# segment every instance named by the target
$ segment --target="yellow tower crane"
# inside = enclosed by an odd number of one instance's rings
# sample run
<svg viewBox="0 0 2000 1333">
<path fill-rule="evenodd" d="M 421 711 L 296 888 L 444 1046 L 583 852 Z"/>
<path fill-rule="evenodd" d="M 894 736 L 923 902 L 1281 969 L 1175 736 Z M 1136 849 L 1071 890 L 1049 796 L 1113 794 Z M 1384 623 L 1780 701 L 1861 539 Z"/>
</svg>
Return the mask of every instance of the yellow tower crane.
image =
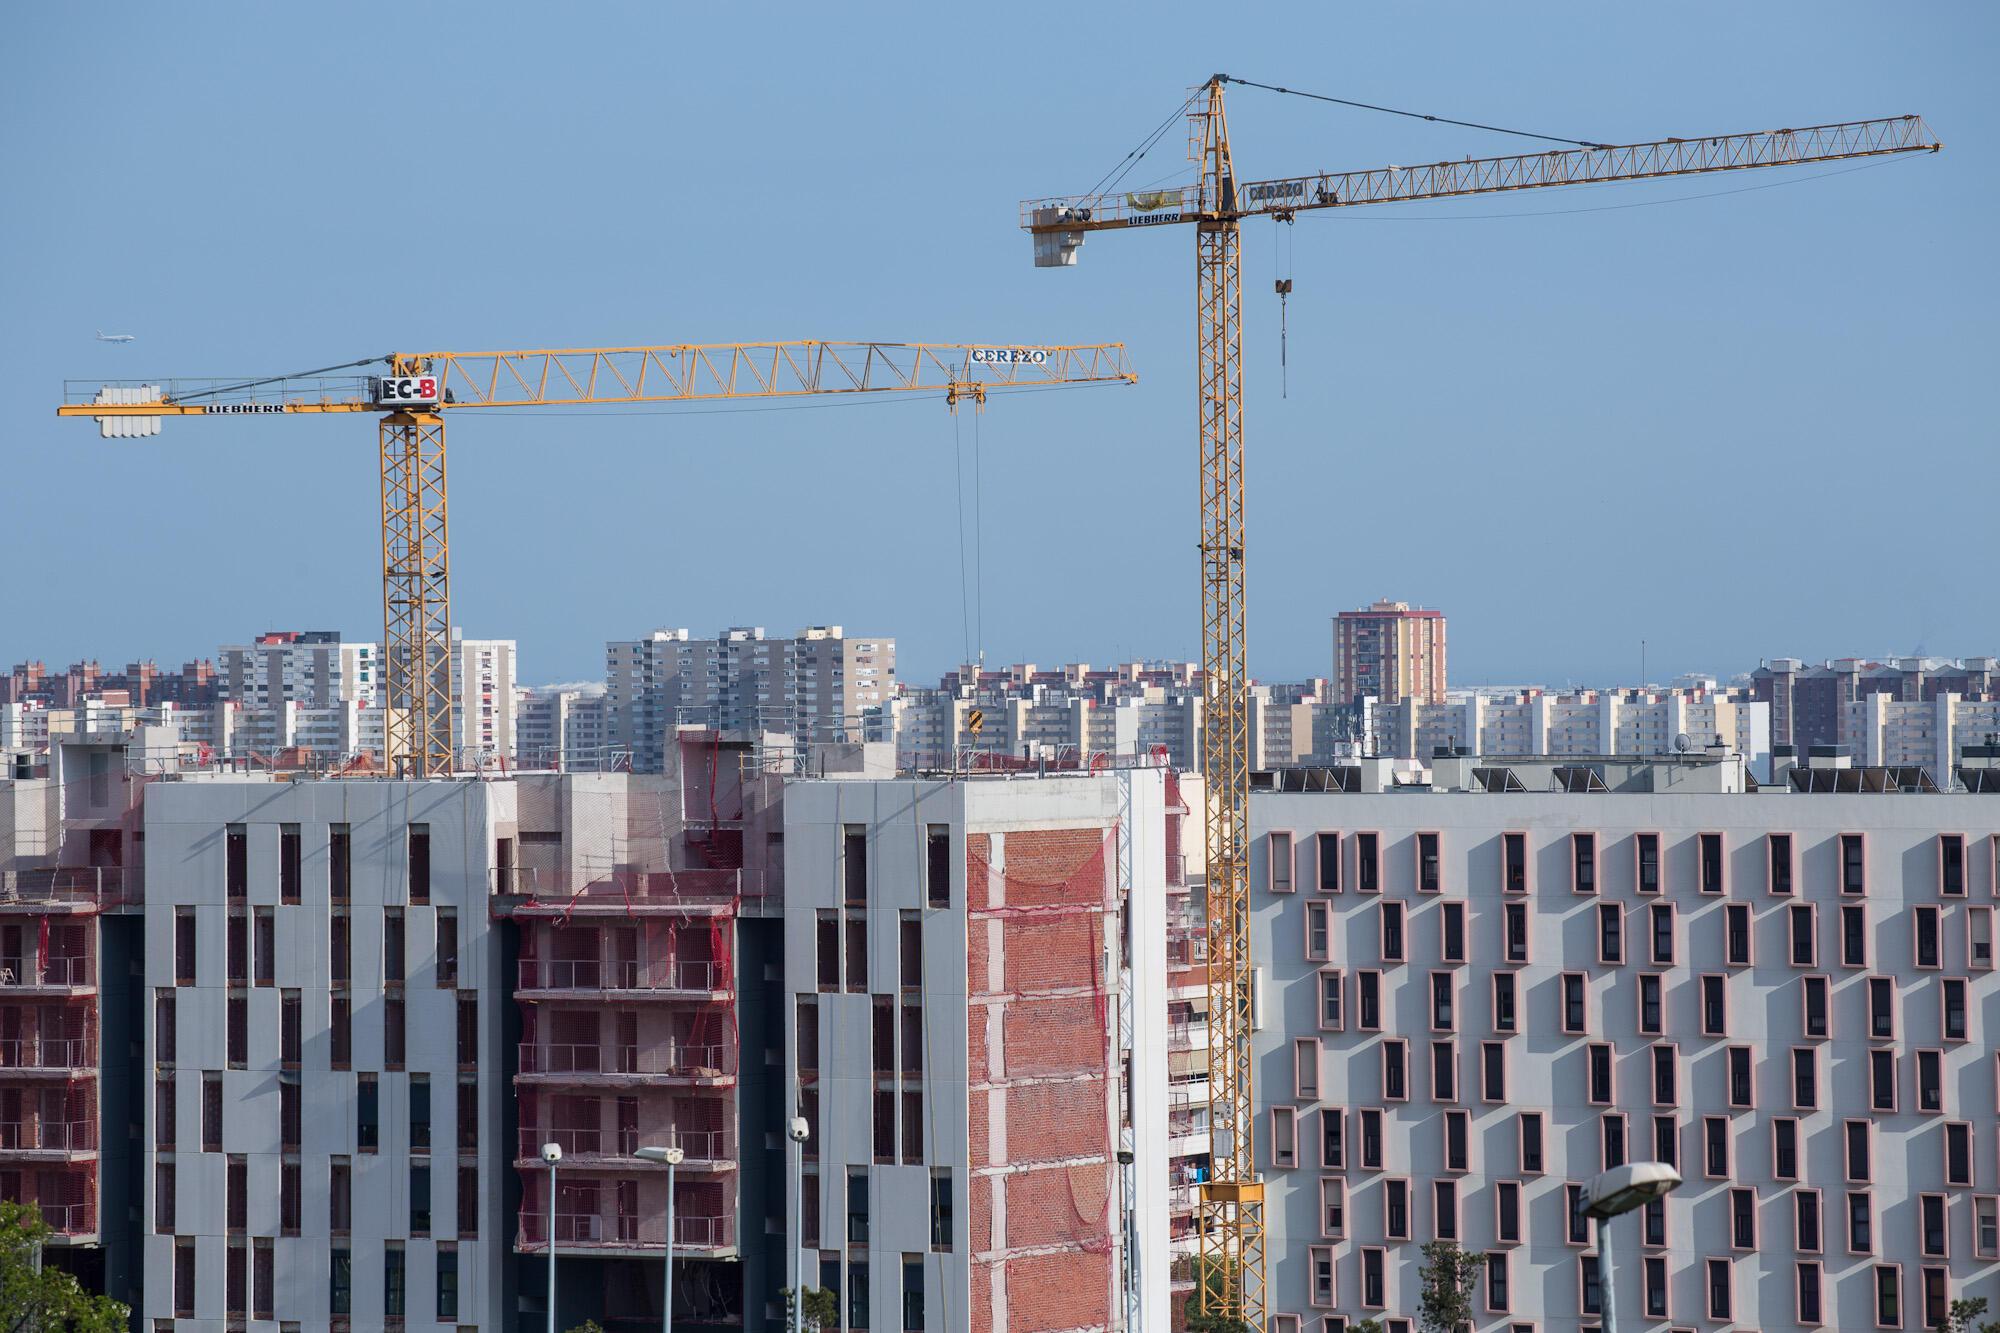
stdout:
<svg viewBox="0 0 2000 1333">
<path fill-rule="evenodd" d="M 458 409 L 662 404 L 708 400 L 890 392 L 939 393 L 953 409 L 965 398 L 982 404 L 991 390 L 1137 381 L 1122 344 L 1046 346 L 802 341 L 456 353 L 393 354 L 300 374 L 239 381 L 171 380 L 86 387 L 68 384 L 58 416 L 97 418 L 105 436 L 131 437 L 158 433 L 161 418 L 371 412 L 379 415 L 386 762 L 393 774 L 428 777 L 452 771 L 449 561 L 444 413 Z M 336 374 L 378 364 L 387 373 L 364 376 Z"/>
<path fill-rule="evenodd" d="M 1558 140 L 1578 147 L 1554 151 L 1242 182 L 1234 172 L 1224 104 L 1224 85 L 1235 83 L 1287 94 L 1291 90 L 1216 74 L 1188 99 L 1189 151 L 1196 180 L 1180 187 L 1033 199 L 1021 204 L 1020 225 L 1032 235 L 1037 267 L 1071 267 L 1088 232 L 1179 224 L 1196 227 L 1197 385 L 1205 734 L 1201 754 L 1205 790 L 1212 1170 L 1201 1199 L 1201 1254 L 1208 1271 L 1196 1287 L 1201 1312 L 1239 1318 L 1261 1331 L 1266 1310 L 1264 1189 L 1253 1157 L 1252 966 L 1249 938 L 1247 810 L 1248 775 L 1243 404 L 1240 326 L 1240 221 L 1260 214 L 1288 222 L 1298 212 L 1551 187 L 1693 175 L 1939 150 L 1941 145 L 1916 116 L 1620 145 Z"/>
</svg>

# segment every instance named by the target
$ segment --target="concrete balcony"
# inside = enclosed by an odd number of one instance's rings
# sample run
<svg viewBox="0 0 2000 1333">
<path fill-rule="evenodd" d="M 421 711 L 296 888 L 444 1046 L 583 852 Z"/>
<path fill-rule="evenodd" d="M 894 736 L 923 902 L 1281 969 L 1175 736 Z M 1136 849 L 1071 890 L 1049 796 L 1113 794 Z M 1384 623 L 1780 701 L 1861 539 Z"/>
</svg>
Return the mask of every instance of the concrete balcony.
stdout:
<svg viewBox="0 0 2000 1333">
<path fill-rule="evenodd" d="M 588 995 L 621 1000 L 672 1000 L 713 1003 L 726 1002 L 734 997 L 734 978 L 727 964 L 705 960 L 619 961 L 522 959 L 518 966 L 516 995 L 517 999 L 560 1001 Z"/>
<path fill-rule="evenodd" d="M 28 956 L 0 957 L 0 1003 L 10 999 L 87 997 L 95 994 L 96 988 L 94 961 L 88 954 L 53 956 L 44 961 Z"/>
<path fill-rule="evenodd" d="M 642 1050 L 636 1047 L 596 1044 L 522 1043 L 518 1048 L 517 1083 L 585 1087 L 638 1087 L 655 1086 L 724 1087 L 735 1085 L 738 1053 L 732 1044 L 695 1045 L 669 1044 Z"/>
<path fill-rule="evenodd" d="M 50 1164 L 94 1160 L 98 1152 L 96 1123 L 87 1121 L 0 1122 L 0 1165 Z"/>
<path fill-rule="evenodd" d="M 98 1072 L 95 1040 L 90 1038 L 53 1039 L 0 1039 L 0 1082 L 28 1078 L 57 1079 L 94 1078 Z"/>
<path fill-rule="evenodd" d="M 610 1215 L 600 1212 L 558 1212 L 554 1219 L 556 1244 L 559 1250 L 640 1256 L 664 1254 L 666 1230 L 664 1214 L 644 1217 Z M 735 1253 L 734 1217 L 727 1215 L 707 1215 L 676 1210 L 674 1247 L 676 1255 L 691 1254 L 728 1258 Z M 549 1218 L 524 1211 L 518 1221 L 515 1249 L 524 1252 L 546 1252 Z"/>
<path fill-rule="evenodd" d="M 554 1130 L 525 1127 L 520 1129 L 516 1167 L 525 1170 L 546 1170 L 540 1156 L 542 1145 L 551 1141 L 563 1147 L 562 1170 L 615 1171 L 619 1173 L 665 1174 L 665 1166 L 636 1158 L 633 1154 L 639 1146 L 680 1146 L 686 1156 L 676 1169 L 680 1173 L 712 1174 L 736 1170 L 738 1164 L 731 1135 L 725 1130 L 675 1131 L 664 1133 L 605 1132 L 597 1130 Z"/>
</svg>

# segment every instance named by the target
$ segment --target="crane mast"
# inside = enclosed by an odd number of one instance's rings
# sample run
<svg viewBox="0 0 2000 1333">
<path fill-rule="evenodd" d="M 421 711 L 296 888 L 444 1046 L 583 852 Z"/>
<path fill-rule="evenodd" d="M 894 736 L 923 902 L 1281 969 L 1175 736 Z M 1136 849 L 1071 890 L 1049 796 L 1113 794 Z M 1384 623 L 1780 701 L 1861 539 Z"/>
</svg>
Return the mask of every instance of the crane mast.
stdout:
<svg viewBox="0 0 2000 1333">
<path fill-rule="evenodd" d="M 1197 374 L 1205 724 L 1201 753 L 1205 798 L 1212 1173 L 1201 1194 L 1199 1310 L 1264 1328 L 1267 1304 L 1264 1190 L 1253 1153 L 1254 1089 L 1251 1024 L 1254 989 L 1248 874 L 1248 725 L 1245 601 L 1245 463 L 1240 324 L 1240 221 L 1251 216 L 1291 217 L 1303 211 L 1938 151 L 1941 145 L 1917 116 L 1625 145 L 1598 145 L 1528 154 L 1238 182 L 1234 173 L 1223 97 L 1230 76 L 1217 73 L 1192 96 L 1190 147 L 1197 179 L 1179 188 L 1094 193 L 1023 201 L 1019 224 L 1032 236 L 1037 267 L 1073 267 L 1088 232 L 1192 223 L 1196 232 Z"/>
</svg>

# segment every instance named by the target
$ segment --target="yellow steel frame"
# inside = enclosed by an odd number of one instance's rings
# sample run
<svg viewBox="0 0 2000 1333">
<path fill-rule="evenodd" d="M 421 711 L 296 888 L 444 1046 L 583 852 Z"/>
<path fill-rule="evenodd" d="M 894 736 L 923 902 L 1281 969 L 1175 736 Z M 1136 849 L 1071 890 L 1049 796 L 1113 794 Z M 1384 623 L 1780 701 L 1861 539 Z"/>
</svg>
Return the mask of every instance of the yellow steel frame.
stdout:
<svg viewBox="0 0 2000 1333">
<path fill-rule="evenodd" d="M 381 492 L 386 760 L 391 772 L 404 776 L 436 776 L 452 770 L 452 692 L 449 592 L 449 559 L 445 436 L 443 418 L 432 412 L 395 412 L 380 420 Z"/>
<path fill-rule="evenodd" d="M 395 774 L 429 777 L 452 772 L 448 513 L 444 421 L 445 409 L 639 404 L 802 395 L 896 392 L 939 392 L 954 410 L 963 399 L 982 406 L 989 391 L 1138 380 L 1123 345 L 929 344 L 805 341 L 390 355 L 385 359 L 394 374 L 437 374 L 449 397 L 435 409 L 389 410 L 372 401 L 359 381 L 298 383 L 279 379 L 235 386 L 217 382 L 163 382 L 158 403 L 94 403 L 94 389 L 73 392 L 56 411 L 66 417 L 144 417 L 387 412 L 380 424 L 381 500 L 387 763 Z"/>
</svg>

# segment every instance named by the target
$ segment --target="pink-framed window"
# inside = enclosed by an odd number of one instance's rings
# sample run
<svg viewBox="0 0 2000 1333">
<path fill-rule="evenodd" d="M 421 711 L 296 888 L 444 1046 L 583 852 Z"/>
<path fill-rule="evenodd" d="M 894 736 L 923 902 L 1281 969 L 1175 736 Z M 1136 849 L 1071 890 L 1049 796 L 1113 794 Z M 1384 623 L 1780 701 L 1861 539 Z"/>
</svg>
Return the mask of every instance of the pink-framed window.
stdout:
<svg viewBox="0 0 2000 1333">
<path fill-rule="evenodd" d="M 1301 1333 L 1300 1315 L 1285 1313 L 1274 1313 L 1269 1316 L 1268 1325 L 1268 1333 Z"/>
<path fill-rule="evenodd" d="M 1512 1033 L 1518 1031 L 1518 1000 L 1519 990 L 1517 974 L 1510 972 L 1494 972 L 1491 977 L 1491 1019 L 1493 1030 L 1498 1033 Z"/>
<path fill-rule="evenodd" d="M 1941 897 L 1963 897 L 1967 894 L 1966 839 L 1964 833 L 1942 832 L 1937 836 L 1939 893 Z"/>
<path fill-rule="evenodd" d="M 1509 893 L 1525 894 L 1530 890 L 1532 877 L 1528 849 L 1528 834 L 1524 831 L 1505 831 L 1501 835 L 1502 891 Z"/>
<path fill-rule="evenodd" d="M 1633 839 L 1635 884 L 1638 894 L 1649 895 L 1661 892 L 1662 882 L 1659 832 L 1643 831 L 1635 834 Z"/>
<path fill-rule="evenodd" d="M 1866 992 L 1868 1004 L 1868 1036 L 1870 1040 L 1895 1040 L 1897 997 L 1893 977 L 1872 976 L 1866 979 Z"/>
<path fill-rule="evenodd" d="M 1791 1047 L 1790 1055 L 1791 1094 L 1792 1108 L 1796 1111 L 1812 1111 L 1818 1108 L 1819 1075 L 1818 1064 L 1818 1047 Z"/>
<path fill-rule="evenodd" d="M 1580 972 L 1563 972 L 1560 979 L 1561 1031 L 1568 1035 L 1586 1034 L 1590 1031 L 1587 976 Z"/>
<path fill-rule="evenodd" d="M 1440 938 L 1440 957 L 1443 962 L 1455 964 L 1466 962 L 1467 957 L 1466 904 L 1460 901 L 1444 901 L 1439 904 Z"/>
<path fill-rule="evenodd" d="M 1865 1119 L 1848 1119 L 1843 1122 L 1844 1178 L 1848 1184 L 1868 1184 L 1872 1182 L 1873 1123 Z"/>
<path fill-rule="evenodd" d="M 1896 1264 L 1882 1264 L 1874 1267 L 1874 1302 L 1875 1326 L 1879 1329 L 1901 1329 L 1903 1325 L 1901 1267 Z"/>
<path fill-rule="evenodd" d="M 1597 837 L 1594 832 L 1581 831 L 1570 834 L 1571 866 L 1571 889 L 1574 894 L 1595 894 L 1598 890 Z"/>
<path fill-rule="evenodd" d="M 1356 1014 L 1357 1030 L 1365 1032 L 1381 1031 L 1381 972 L 1370 969 L 1361 969 L 1356 971 Z"/>
<path fill-rule="evenodd" d="M 1458 1064 L 1456 1043 L 1454 1039 L 1447 1038 L 1433 1041 L 1430 1046 L 1431 1095 L 1433 1102 L 1448 1104 L 1458 1102 Z"/>
<path fill-rule="evenodd" d="M 1946 1113 L 1945 1084 L 1943 1073 L 1944 1051 L 1936 1048 L 1920 1048 L 1913 1053 L 1916 1073 L 1916 1112 L 1927 1115 L 1940 1115 Z"/>
<path fill-rule="evenodd" d="M 1389 1177 L 1382 1182 L 1383 1215 L 1383 1237 L 1392 1241 L 1407 1241 L 1412 1233 L 1413 1202 L 1410 1181 L 1403 1177 Z"/>
<path fill-rule="evenodd" d="M 1949 1270 L 1943 1266 L 1926 1265 L 1921 1268 L 1922 1321 L 1926 1328 L 1943 1328 L 1946 1323 L 1949 1305 Z"/>
<path fill-rule="evenodd" d="M 1728 1033 L 1727 977 L 1722 973 L 1703 973 L 1698 978 L 1700 1005 L 1700 1029 L 1702 1036 L 1723 1037 Z"/>
<path fill-rule="evenodd" d="M 1727 890 L 1727 864 L 1723 834 L 1719 832 L 1704 832 L 1696 834 L 1697 854 L 1697 887 L 1700 894 L 1723 895 Z"/>
<path fill-rule="evenodd" d="M 1727 903 L 1724 908 L 1724 950 L 1726 964 L 1745 968 L 1754 964 L 1754 933 L 1749 905 L 1744 903 Z"/>
<path fill-rule="evenodd" d="M 1946 1194 L 1925 1192 L 1919 1194 L 1917 1212 L 1920 1252 L 1924 1258 L 1949 1258 L 1949 1200 Z"/>
<path fill-rule="evenodd" d="M 1859 1256 L 1872 1255 L 1874 1251 L 1874 1240 L 1872 1196 L 1868 1190 L 1851 1190 L 1846 1192 L 1844 1205 L 1847 1254 Z"/>
<path fill-rule="evenodd" d="M 1432 1182 L 1432 1239 L 1442 1241 L 1455 1241 L 1459 1239 L 1458 1183 L 1454 1179 L 1439 1179 Z"/>
<path fill-rule="evenodd" d="M 1434 1032 L 1453 1032 L 1457 1030 L 1457 1006 L 1455 973 L 1448 971 L 1433 971 L 1428 974 L 1429 990 L 1430 1029 Z"/>
<path fill-rule="evenodd" d="M 1733 1109 L 1754 1109 L 1756 1104 L 1753 1050 L 1748 1046 L 1734 1045 L 1725 1048 L 1725 1068 L 1727 1103 Z"/>
<path fill-rule="evenodd" d="M 1524 1237 L 1521 1182 L 1510 1180 L 1501 1180 L 1494 1183 L 1494 1236 L 1497 1244 L 1507 1246 L 1520 1245 Z"/>
<path fill-rule="evenodd" d="M 1819 956 L 1817 929 L 1817 906 L 1811 903 L 1793 903 L 1786 908 L 1789 964 L 1795 968 L 1817 968 Z"/>
<path fill-rule="evenodd" d="M 1344 987 L 1344 973 L 1339 967 L 1320 968 L 1318 972 L 1318 1025 L 1321 1031 L 1338 1032 L 1343 1031 L 1345 1026 Z"/>
<path fill-rule="evenodd" d="M 1757 1197 L 1754 1189 L 1746 1187 L 1733 1187 L 1727 1193 L 1731 1248 L 1739 1252 L 1754 1252 L 1757 1248 Z"/>
<path fill-rule="evenodd" d="M 1361 1254 L 1362 1293 L 1361 1308 L 1377 1310 L 1386 1308 L 1386 1250 L 1381 1247 L 1362 1247 Z"/>
<path fill-rule="evenodd" d="M 1774 1179 L 1780 1181 L 1795 1181 L 1799 1179 L 1801 1158 L 1798 1120 L 1791 1117 L 1773 1117 L 1771 1121 L 1772 1173 Z"/>
<path fill-rule="evenodd" d="M 1310 1283 L 1309 1304 L 1316 1308 L 1330 1308 L 1337 1304 L 1337 1281 L 1333 1246 L 1309 1246 L 1309 1263 Z"/>
<path fill-rule="evenodd" d="M 1384 1129 L 1384 1111 L 1379 1108 L 1363 1108 L 1358 1111 L 1359 1157 L 1361 1169 L 1379 1171 L 1384 1169 L 1386 1160 Z"/>
<path fill-rule="evenodd" d="M 1316 891 L 1323 894 L 1334 894 L 1342 892 L 1342 834 L 1337 831 L 1324 831 L 1314 834 L 1315 856 Z"/>
<path fill-rule="evenodd" d="M 1661 975 L 1654 973 L 1643 973 L 1637 979 L 1637 985 L 1634 992 L 1637 1003 L 1637 1030 L 1640 1035 L 1655 1037 L 1664 1035 L 1664 981 Z"/>
<path fill-rule="evenodd" d="M 1297 1109 L 1291 1106 L 1278 1105 L 1270 1108 L 1269 1160 L 1274 1169 L 1291 1169 L 1297 1165 Z"/>
<path fill-rule="evenodd" d="M 1642 1292 L 1642 1308 L 1648 1320 L 1664 1320 L 1670 1318 L 1671 1296 L 1666 1258 L 1649 1254 L 1644 1258 L 1642 1268 L 1643 1287 Z"/>
<path fill-rule="evenodd" d="M 1974 1186 L 1974 1128 L 1970 1121 L 1948 1121 L 1945 1126 L 1943 1145 L 1945 1183 L 1952 1188 L 1969 1189 Z"/>
<path fill-rule="evenodd" d="M 1616 903 L 1601 903 L 1596 907 L 1597 927 L 1598 963 L 1605 965 L 1622 965 L 1625 960 L 1625 949 L 1622 906 Z"/>
<path fill-rule="evenodd" d="M 1295 877 L 1294 836 L 1291 830 L 1272 830 L 1267 833 L 1268 879 L 1269 892 L 1289 894 L 1296 890 Z"/>
<path fill-rule="evenodd" d="M 1472 1137 L 1470 1112 L 1460 1109 L 1449 1109 L 1442 1116 L 1443 1136 L 1443 1164 L 1446 1173 L 1463 1174 L 1472 1171 Z"/>
<path fill-rule="evenodd" d="M 1773 832 L 1766 834 L 1767 854 L 1767 892 L 1776 896 L 1790 896 L 1795 892 L 1796 869 L 1794 839 L 1790 832 Z"/>
<path fill-rule="evenodd" d="M 1822 1191 L 1814 1187 L 1801 1187 L 1792 1191 L 1794 1222 L 1794 1250 L 1806 1254 L 1819 1254 L 1824 1252 L 1824 1220 Z"/>
<path fill-rule="evenodd" d="M 1386 963 L 1401 963 L 1407 960 L 1407 939 L 1405 906 L 1400 900 L 1386 899 L 1378 904 L 1379 930 L 1379 952 L 1381 960 Z"/>
<path fill-rule="evenodd" d="M 1538 1111 L 1522 1111 L 1517 1114 L 1517 1161 L 1521 1176 L 1539 1176 L 1545 1172 L 1544 1114 Z"/>
<path fill-rule="evenodd" d="M 1508 902 L 1503 904 L 1503 958 L 1507 964 L 1524 964 L 1530 962 L 1531 934 L 1529 927 L 1528 904 L 1521 902 Z"/>
<path fill-rule="evenodd" d="M 1346 1116 L 1343 1108 L 1327 1106 L 1319 1111 L 1320 1135 L 1320 1168 L 1330 1171 L 1345 1171 L 1347 1164 L 1347 1147 Z"/>
<path fill-rule="evenodd" d="M 1508 1099 L 1508 1058 L 1506 1041 L 1481 1041 L 1480 1054 L 1481 1100 L 1488 1104 L 1505 1104 Z"/>
<path fill-rule="evenodd" d="M 1569 1247 L 1580 1248 L 1588 1245 L 1590 1224 L 1582 1211 L 1583 1185 L 1579 1183 L 1565 1183 L 1563 1187 L 1564 1199 L 1564 1214 L 1566 1221 L 1565 1242 Z"/>
<path fill-rule="evenodd" d="M 1983 905 L 1969 905 L 1963 909 L 1966 923 L 1966 956 L 1969 969 L 1977 971 L 1993 970 L 1995 966 L 1994 931 L 1993 909 Z"/>
<path fill-rule="evenodd" d="M 1484 1312 L 1490 1314 L 1505 1314 L 1511 1311 L 1510 1256 L 1504 1251 L 1486 1253 L 1484 1268 Z"/>
<path fill-rule="evenodd" d="M 1710 1258 L 1705 1261 L 1705 1280 L 1707 1315 L 1711 1321 L 1729 1323 L 1733 1318 L 1733 1267 L 1727 1259 Z"/>
<path fill-rule="evenodd" d="M 1436 831 L 1418 831 L 1413 840 L 1415 855 L 1415 882 L 1418 893 L 1440 893 L 1443 887 L 1442 875 L 1441 834 Z"/>
<path fill-rule="evenodd" d="M 1381 833 L 1374 831 L 1361 831 L 1354 834 L 1356 853 L 1356 891 L 1363 893 L 1380 893 L 1383 889 L 1380 854 Z"/>
<path fill-rule="evenodd" d="M 1598 1267 L 1594 1255 L 1580 1255 L 1576 1267 L 1578 1290 L 1578 1308 L 1586 1319 L 1594 1320 L 1602 1316 L 1602 1294 L 1600 1286 Z"/>
<path fill-rule="evenodd" d="M 1865 968 L 1868 964 L 1868 927 L 1865 907 L 1859 903 L 1841 903 L 1839 908 L 1840 951 L 1841 965 L 1848 968 Z"/>
<path fill-rule="evenodd" d="M 1650 959 L 1654 965 L 1673 966 L 1677 956 L 1677 924 L 1674 904 L 1668 900 L 1647 905 Z"/>
<path fill-rule="evenodd" d="M 1309 900 L 1304 903 L 1305 956 L 1308 961 L 1329 961 L 1331 954 L 1331 941 L 1333 925 L 1331 903 Z"/>
<path fill-rule="evenodd" d="M 1384 1100 L 1395 1102 L 1407 1101 L 1409 1097 L 1409 1070 L 1408 1041 L 1398 1038 L 1389 1038 L 1381 1042 L 1381 1089 Z"/>
<path fill-rule="evenodd" d="M 1613 1047 L 1608 1043 L 1593 1043 L 1587 1045 L 1585 1049 L 1585 1063 L 1587 1099 L 1590 1104 L 1602 1106 L 1612 1104 L 1615 1100 Z"/>
<path fill-rule="evenodd" d="M 1941 909 L 1935 904 L 1918 904 L 1911 908 L 1912 928 L 1913 966 L 1920 970 L 1941 970 L 1944 965 L 1943 938 Z"/>
<path fill-rule="evenodd" d="M 1973 1196 L 1972 1246 L 1974 1258 L 1985 1260 L 2000 1260 L 2000 1196 L 1987 1194 Z"/>
<path fill-rule="evenodd" d="M 1802 1260 L 1796 1263 L 1795 1298 L 1795 1321 L 1803 1326 L 1816 1327 L 1823 1323 L 1822 1262 L 1814 1260 Z"/>
<path fill-rule="evenodd" d="M 1334 1240 L 1346 1239 L 1346 1180 L 1339 1176 L 1322 1176 L 1319 1181 L 1320 1199 L 1320 1234 L 1322 1238 Z"/>
<path fill-rule="evenodd" d="M 1678 1085 L 1679 1053 L 1677 1044 L 1670 1042 L 1656 1042 L 1650 1047 L 1652 1104 L 1661 1107 L 1675 1107 L 1679 1105 Z"/>
<path fill-rule="evenodd" d="M 1679 1126 L 1675 1114 L 1657 1114 L 1652 1117 L 1653 1133 L 1653 1159 L 1679 1169 Z"/>
<path fill-rule="evenodd" d="M 1304 1101 L 1315 1101 L 1319 1097 L 1321 1085 L 1321 1065 L 1322 1045 L 1318 1038 L 1300 1038 L 1293 1041 L 1294 1067 L 1294 1097 Z"/>
<path fill-rule="evenodd" d="M 1614 1169 L 1625 1164 L 1629 1158 L 1628 1119 L 1624 1113 L 1616 1111 L 1606 1111 L 1600 1117 L 1600 1172 Z"/>
<path fill-rule="evenodd" d="M 1705 1178 L 1719 1180 L 1728 1179 L 1730 1175 L 1730 1140 L 1728 1118 L 1717 1115 L 1702 1116 L 1703 1174 Z"/>
<path fill-rule="evenodd" d="M 1844 895 L 1860 896 L 1866 894 L 1867 882 L 1866 834 L 1859 832 L 1844 832 L 1837 836 L 1838 874 L 1839 892 Z"/>
<path fill-rule="evenodd" d="M 1831 1016 L 1830 985 L 1827 977 L 1818 973 L 1800 978 L 1802 1011 L 1801 1022 L 1803 1034 L 1806 1038 L 1816 1040 L 1828 1039 L 1831 1035 Z"/>
<path fill-rule="evenodd" d="M 1947 1043 L 1967 1042 L 1971 1039 L 1970 1019 L 1967 998 L 1967 980 L 1960 977 L 1945 977 L 1940 979 L 1941 1007 L 1940 1019 L 1942 1040 Z"/>
</svg>

